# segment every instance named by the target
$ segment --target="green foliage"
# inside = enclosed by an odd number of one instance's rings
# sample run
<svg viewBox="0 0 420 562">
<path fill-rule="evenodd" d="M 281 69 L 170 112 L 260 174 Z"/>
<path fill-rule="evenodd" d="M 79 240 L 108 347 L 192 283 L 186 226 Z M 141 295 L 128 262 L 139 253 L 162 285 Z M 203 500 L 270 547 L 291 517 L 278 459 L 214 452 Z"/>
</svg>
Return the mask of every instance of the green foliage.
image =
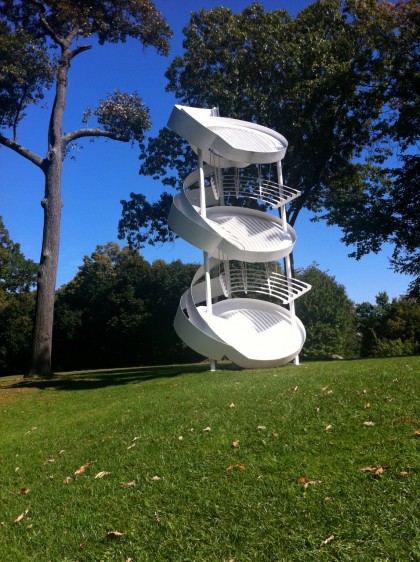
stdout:
<svg viewBox="0 0 420 562">
<path fill-rule="evenodd" d="M 144 132 L 150 128 L 151 124 L 148 110 L 137 93 L 127 94 L 116 90 L 112 96 L 108 96 L 106 100 L 100 100 L 99 106 L 94 112 L 99 125 L 103 126 L 105 130 L 113 133 L 118 139 L 126 142 L 131 140 L 141 142 L 144 138 Z"/>
<path fill-rule="evenodd" d="M 304 364 L 254 372 L 229 370 L 230 364 L 211 374 L 204 365 L 153 367 L 62 374 L 49 381 L 0 380 L 2 444 L 2 468 L 0 472 L 1 526 L 0 560 L 7 562 L 54 561 L 219 562 L 233 560 L 244 562 L 413 562 L 419 559 L 418 450 L 420 359 L 405 358 Z M 383 474 L 363 471 L 373 465 L 383 468 Z M 86 463 L 90 463 L 78 477 L 73 474 Z M 123 533 L 112 539 L 106 536 L 112 531 Z M 26 514 L 20 522 L 14 523 L 20 514 Z M 332 534 L 334 539 L 320 546 Z"/>
<path fill-rule="evenodd" d="M 362 303 L 356 306 L 356 312 L 359 329 L 362 338 L 361 351 L 361 356 L 383 357 L 409 355 L 415 355 L 420 353 L 420 303 L 418 299 L 407 297 L 403 297 L 390 301 L 386 292 L 381 292 L 376 297 L 376 304 Z"/>
<path fill-rule="evenodd" d="M 320 270 L 313 265 L 296 273 L 298 278 L 312 285 L 312 289 L 296 301 L 296 310 L 306 329 L 307 337 L 302 353 L 302 358 L 315 359 L 331 359 L 334 355 L 346 358 L 358 356 L 358 344 L 356 332 L 355 313 L 354 306 L 348 297 L 344 287 L 336 282 L 335 278 Z"/>
<path fill-rule="evenodd" d="M 20 373 L 28 366 L 33 324 L 35 301 L 30 289 L 35 285 L 36 279 L 37 265 L 31 260 L 26 259 L 20 250 L 20 245 L 12 241 L 1 217 L 0 218 L 0 373 Z"/>
<path fill-rule="evenodd" d="M 25 115 L 24 110 L 31 104 L 38 104 L 44 97 L 45 88 L 49 88 L 52 82 L 54 67 L 40 41 L 20 28 L 13 31 L 9 25 L 0 19 L 0 128 L 12 129 L 14 138 L 16 137 L 16 129 L 19 122 Z"/>
<path fill-rule="evenodd" d="M 0 217 L 0 291 L 4 293 L 11 293 L 16 294 L 29 292 L 36 282 L 37 264 L 31 260 L 26 259 L 20 250 L 20 245 L 11 240 L 8 230 L 5 228 L 2 217 Z"/>
<path fill-rule="evenodd" d="M 196 354 L 184 346 L 174 332 L 172 325 L 181 294 L 187 288 L 196 269 L 197 265 L 185 265 L 178 261 L 168 264 L 162 261 L 156 261 L 151 265 L 142 258 L 137 251 L 126 248 L 120 249 L 117 244 L 109 243 L 98 247 L 91 257 L 85 257 L 84 262 L 75 278 L 57 292 L 54 329 L 54 352 L 53 361 L 56 369 L 94 368 L 108 366 L 116 367 L 145 364 L 176 362 L 197 358 Z"/>
</svg>

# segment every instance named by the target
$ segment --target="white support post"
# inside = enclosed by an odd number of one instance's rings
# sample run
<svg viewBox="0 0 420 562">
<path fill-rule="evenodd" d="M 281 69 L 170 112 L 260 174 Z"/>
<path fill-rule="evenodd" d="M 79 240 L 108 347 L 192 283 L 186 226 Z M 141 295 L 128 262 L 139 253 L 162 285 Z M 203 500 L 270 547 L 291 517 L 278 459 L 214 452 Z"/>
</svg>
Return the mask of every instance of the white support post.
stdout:
<svg viewBox="0 0 420 562">
<path fill-rule="evenodd" d="M 204 169 L 204 165 L 202 151 L 201 149 L 198 149 L 198 153 L 199 175 L 199 179 L 200 201 L 200 213 L 203 218 L 206 218 L 206 197 L 205 192 Z"/>
<path fill-rule="evenodd" d="M 286 271 L 286 277 L 288 281 L 289 291 L 291 288 L 290 280 L 292 277 L 290 254 L 284 258 L 285 267 Z M 282 197 L 282 193 L 283 179 L 281 161 L 277 162 L 277 171 L 279 186 L 280 193 L 280 197 Z M 284 232 L 287 232 L 287 220 L 286 205 L 281 205 L 281 214 L 282 224 Z M 293 300 L 289 304 L 289 308 L 291 315 L 291 320 L 292 326 L 296 326 L 295 304 Z M 299 365 L 299 355 L 297 355 L 294 360 L 295 365 Z"/>
<path fill-rule="evenodd" d="M 279 186 L 279 194 L 280 198 L 283 198 L 283 181 L 282 168 L 281 161 L 277 162 L 277 174 Z M 287 224 L 286 205 L 282 205 L 281 208 L 281 217 L 283 229 L 284 232 L 287 232 Z"/>
</svg>

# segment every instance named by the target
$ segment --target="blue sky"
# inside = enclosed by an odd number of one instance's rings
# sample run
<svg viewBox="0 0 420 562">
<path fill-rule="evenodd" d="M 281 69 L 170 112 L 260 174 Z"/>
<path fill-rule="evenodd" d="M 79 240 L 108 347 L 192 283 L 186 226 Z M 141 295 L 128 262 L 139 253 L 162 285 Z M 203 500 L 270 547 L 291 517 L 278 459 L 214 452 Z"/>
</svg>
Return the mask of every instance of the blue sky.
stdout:
<svg viewBox="0 0 420 562">
<path fill-rule="evenodd" d="M 123 244 L 117 237 L 117 228 L 121 213 L 120 199 L 129 199 L 130 192 L 144 193 L 152 199 L 157 199 L 162 189 L 160 183 L 138 174 L 140 164 L 137 147 L 132 148 L 127 144 L 99 139 L 92 142 L 84 141 L 79 151 L 73 152 L 76 160 L 66 159 L 62 187 L 63 202 L 61 242 L 57 287 L 73 279 L 85 255 L 91 255 L 97 245 L 112 241 Z M 86 107 L 95 108 L 98 100 L 117 89 L 128 92 L 137 90 L 150 110 L 153 125 L 149 135 L 155 135 L 167 122 L 175 100 L 173 95 L 165 92 L 166 81 L 164 73 L 173 57 L 182 51 L 182 28 L 189 22 L 190 13 L 202 8 L 209 9 L 222 5 L 235 11 L 240 11 L 252 2 L 239 0 L 156 0 L 155 4 L 166 18 L 174 33 L 169 58 L 158 56 L 155 51 L 130 41 L 123 45 L 96 47 L 75 58 L 71 69 L 64 128 L 67 132 L 82 127 L 81 118 Z M 379 291 L 386 290 L 391 297 L 397 297 L 406 291 L 410 278 L 396 274 L 389 267 L 388 257 L 392 254 L 392 247 L 387 244 L 379 255 L 372 254 L 357 261 L 347 257 L 351 249 L 340 242 L 340 229 L 310 222 L 311 215 L 306 212 L 301 214 L 295 228 L 298 236 L 294 253 L 296 266 L 301 268 L 316 262 L 321 270 L 327 271 L 346 287 L 347 293 L 354 302 L 373 301 Z M 43 197 L 43 175 L 36 167 L 8 149 L 0 147 L 0 212 L 13 240 L 20 243 L 26 257 L 38 261 L 41 248 L 43 216 L 40 202 Z M 45 156 L 47 143 L 46 134 L 49 112 L 40 108 L 32 108 L 18 130 L 18 141 L 40 155 Z M 141 250 L 147 261 L 181 259 L 185 262 L 201 262 L 202 255 L 200 251 L 180 240 L 172 244 Z M 310 3 L 305 0 L 261 0 L 266 10 L 283 8 L 293 15 Z M 47 96 L 44 103 L 47 108 L 51 108 L 51 98 Z"/>
</svg>

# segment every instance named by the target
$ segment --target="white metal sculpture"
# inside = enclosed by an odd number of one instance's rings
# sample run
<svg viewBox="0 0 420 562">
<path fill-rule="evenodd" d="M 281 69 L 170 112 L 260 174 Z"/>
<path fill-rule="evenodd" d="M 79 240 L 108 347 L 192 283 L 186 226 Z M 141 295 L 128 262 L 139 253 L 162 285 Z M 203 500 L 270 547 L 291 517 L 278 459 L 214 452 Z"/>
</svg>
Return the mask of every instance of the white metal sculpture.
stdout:
<svg viewBox="0 0 420 562">
<path fill-rule="evenodd" d="M 297 363 L 306 335 L 304 326 L 295 314 L 294 300 L 309 290 L 311 286 L 291 277 L 290 256 L 296 240 L 295 230 L 287 223 L 286 204 L 300 195 L 299 191 L 283 185 L 281 161 L 286 153 L 287 141 L 283 136 L 273 130 L 248 122 L 220 117 L 217 109 L 195 108 L 175 105 L 167 126 L 188 141 L 198 158 L 198 168 L 185 179 L 182 192 L 174 197 L 168 220 L 170 228 L 181 237 L 204 252 L 203 266 L 198 269 L 189 288 L 181 298 L 174 324 L 177 334 L 191 348 L 210 359 L 211 369 L 215 368 L 216 361 L 226 357 L 243 368 L 259 368 L 280 366 L 293 360 Z M 253 199 L 265 209 L 280 209 L 280 216 L 245 206 Z M 285 263 L 285 276 L 279 270 L 277 260 L 283 258 Z M 258 166 L 255 174 L 246 173 L 250 165 Z"/>
</svg>

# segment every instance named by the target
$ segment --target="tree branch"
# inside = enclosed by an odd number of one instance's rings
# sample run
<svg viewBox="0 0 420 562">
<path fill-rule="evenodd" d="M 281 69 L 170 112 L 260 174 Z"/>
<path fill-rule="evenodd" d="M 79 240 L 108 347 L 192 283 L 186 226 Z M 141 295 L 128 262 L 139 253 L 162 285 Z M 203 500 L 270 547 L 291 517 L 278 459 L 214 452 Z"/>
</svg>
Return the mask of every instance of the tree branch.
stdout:
<svg viewBox="0 0 420 562">
<path fill-rule="evenodd" d="M 24 147 L 15 141 L 7 138 L 0 134 L 0 144 L 5 146 L 11 149 L 31 162 L 37 166 L 37 167 L 42 168 L 43 163 L 44 159 L 39 156 L 28 149 Z"/>
<path fill-rule="evenodd" d="M 66 48 L 65 41 L 61 37 L 57 35 L 53 29 L 52 29 L 47 21 L 46 16 L 46 12 L 45 7 L 40 0 L 29 0 L 34 6 L 38 8 L 40 19 L 41 24 L 52 39 L 63 48 Z"/>
<path fill-rule="evenodd" d="M 62 139 L 63 147 L 69 143 L 77 139 L 90 136 L 93 137 L 104 137 L 109 138 L 115 140 L 126 142 L 120 137 L 113 133 L 102 129 L 96 128 L 86 128 L 84 129 L 80 129 L 63 135 Z"/>
<path fill-rule="evenodd" d="M 90 45 L 86 45 L 84 46 L 80 46 L 71 51 L 71 58 L 73 58 L 82 52 L 87 51 L 85 50 L 89 50 L 93 47 Z"/>
</svg>

